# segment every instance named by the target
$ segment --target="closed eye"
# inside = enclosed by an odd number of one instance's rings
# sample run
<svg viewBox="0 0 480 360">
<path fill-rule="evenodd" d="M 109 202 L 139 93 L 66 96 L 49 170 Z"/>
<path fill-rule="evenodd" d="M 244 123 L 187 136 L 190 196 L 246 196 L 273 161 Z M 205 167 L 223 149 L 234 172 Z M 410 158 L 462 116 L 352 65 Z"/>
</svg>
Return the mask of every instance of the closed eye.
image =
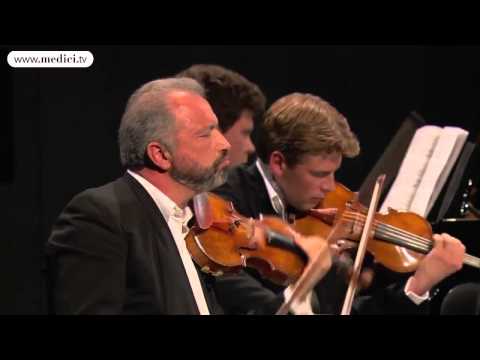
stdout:
<svg viewBox="0 0 480 360">
<path fill-rule="evenodd" d="M 331 173 L 329 172 L 311 172 L 311 175 L 315 177 L 322 178 L 327 176 Z"/>
<path fill-rule="evenodd" d="M 210 137 L 214 129 L 218 129 L 218 125 L 212 125 L 208 127 L 208 128 L 200 130 L 198 133 L 198 136 L 203 138 L 207 138 Z"/>
</svg>

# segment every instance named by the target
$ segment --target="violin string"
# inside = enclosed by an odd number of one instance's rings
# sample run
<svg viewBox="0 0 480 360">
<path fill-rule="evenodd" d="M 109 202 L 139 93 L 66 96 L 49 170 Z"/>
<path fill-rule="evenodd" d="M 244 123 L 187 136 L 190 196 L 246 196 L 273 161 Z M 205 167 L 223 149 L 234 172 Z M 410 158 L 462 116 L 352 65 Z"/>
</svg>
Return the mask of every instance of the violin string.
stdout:
<svg viewBox="0 0 480 360">
<path fill-rule="evenodd" d="M 398 239 L 402 242 L 409 245 L 413 246 L 413 248 L 422 251 L 427 252 L 432 249 L 433 242 L 429 240 L 403 230 L 381 222 L 376 221 L 375 223 L 380 225 L 376 228 L 381 229 L 378 231 L 379 235 L 390 236 L 390 240 L 391 238 Z M 475 267 L 480 268 L 480 258 L 467 254 L 465 254 L 464 258 L 464 262 L 470 265 Z M 344 217 L 348 220 L 358 220 L 360 218 L 364 219 L 365 217 L 361 214 L 353 212 L 345 212 L 348 214 Z"/>
<path fill-rule="evenodd" d="M 377 222 L 376 227 L 376 231 L 379 236 L 383 236 L 383 239 L 392 242 L 396 243 L 398 245 L 404 245 L 414 250 L 419 251 L 424 253 L 428 253 L 431 248 L 431 242 L 428 242 L 428 240 L 413 236 L 409 233 L 393 227 L 387 226 L 384 224 Z"/>
<path fill-rule="evenodd" d="M 378 227 L 380 236 L 381 235 L 393 238 L 391 240 L 399 240 L 407 244 L 412 245 L 424 251 L 428 252 L 431 248 L 432 242 L 427 242 L 423 239 L 410 234 L 407 232 L 398 231 L 397 229 L 390 229 L 386 226 L 381 223 Z"/>
<path fill-rule="evenodd" d="M 480 268 L 480 258 L 467 254 L 465 254 L 464 257 L 464 262 L 467 264 L 477 268 Z M 405 244 L 406 243 L 413 245 L 414 249 L 417 248 L 417 250 L 423 251 L 427 253 L 431 250 L 431 246 L 426 246 L 428 245 L 422 244 L 421 245 L 415 240 L 406 240 L 408 241 L 403 240 Z"/>
<path fill-rule="evenodd" d="M 433 243 L 431 240 L 421 237 L 415 234 L 413 234 L 404 230 L 384 223 L 378 221 L 374 222 L 391 233 L 397 234 L 400 236 L 414 240 L 428 247 L 431 247 Z M 346 212 L 353 215 L 355 219 L 359 218 L 356 214 L 355 212 Z M 360 214 L 360 218 L 365 219 L 365 217 L 364 216 Z"/>
<path fill-rule="evenodd" d="M 376 229 L 376 233 L 380 236 L 384 236 L 385 240 L 396 241 L 401 243 L 397 245 L 401 245 L 403 244 L 408 245 L 413 249 L 427 254 L 431 250 L 433 243 L 431 240 L 422 237 L 411 233 L 404 230 L 375 220 L 374 225 Z M 366 216 L 359 212 L 345 211 L 342 217 L 348 220 L 359 221 L 365 221 Z M 465 253 L 464 262 L 470 265 L 480 269 L 480 258 Z M 242 218 L 233 216 L 237 220 L 242 224 L 249 225 L 248 221 Z"/>
<path fill-rule="evenodd" d="M 428 252 L 431 248 L 431 242 L 427 239 L 422 238 L 402 230 L 389 225 L 387 225 L 378 221 L 375 221 L 374 224 L 375 225 L 377 234 L 381 236 L 382 235 L 388 240 L 397 240 L 402 244 L 409 245 L 415 249 L 424 252 Z M 351 213 L 356 215 L 350 216 L 352 215 L 343 216 L 348 220 L 353 220 L 358 221 L 363 219 L 357 215 L 359 214 Z"/>
<path fill-rule="evenodd" d="M 422 237 L 411 233 L 399 228 L 374 220 L 374 225 L 376 228 L 376 232 L 381 236 L 383 235 L 388 240 L 398 240 L 402 244 L 409 245 L 415 250 L 427 253 L 431 250 L 433 243 L 431 240 Z M 359 212 L 345 211 L 342 217 L 348 220 L 361 221 L 365 221 L 366 216 Z M 475 267 L 480 268 L 480 258 L 465 253 L 464 261 L 468 264 Z M 238 217 L 233 218 L 243 224 L 249 225 L 245 219 Z"/>
<path fill-rule="evenodd" d="M 392 235 L 392 240 L 400 239 L 401 246 L 401 244 L 410 245 L 413 249 L 414 250 L 418 250 L 425 253 L 428 253 L 431 248 L 428 246 L 414 239 L 413 240 L 402 236 L 398 236 L 397 234 L 393 235 L 393 237 L 392 233 L 388 231 L 381 230 L 377 232 L 380 234 L 378 235 L 383 235 L 387 240 Z"/>
</svg>

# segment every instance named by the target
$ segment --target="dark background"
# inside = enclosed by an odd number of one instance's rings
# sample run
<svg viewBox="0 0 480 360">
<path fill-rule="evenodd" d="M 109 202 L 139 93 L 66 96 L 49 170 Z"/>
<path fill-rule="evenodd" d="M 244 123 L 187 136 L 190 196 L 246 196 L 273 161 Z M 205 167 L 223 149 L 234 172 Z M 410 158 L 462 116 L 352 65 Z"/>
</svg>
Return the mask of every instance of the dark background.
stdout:
<svg viewBox="0 0 480 360">
<path fill-rule="evenodd" d="M 282 46 L 278 45 L 234 46 L 81 46 L 28 47 L 28 50 L 90 50 L 94 56 L 94 64 L 88 69 L 12 69 L 5 63 L 8 50 L 26 50 L 26 47 L 4 47 L 1 57 L 1 166 L 0 189 L 2 227 L 0 245 L 0 314 L 41 314 L 46 312 L 43 278 L 40 271 L 43 265 L 42 250 L 53 221 L 72 196 L 81 190 L 108 182 L 121 174 L 116 139 L 118 123 L 129 95 L 140 85 L 155 78 L 172 75 L 194 63 L 214 63 L 236 70 L 258 84 L 264 91 L 270 103 L 281 96 L 294 91 L 314 93 L 328 100 L 346 116 L 362 144 L 362 154 L 354 160 L 346 160 L 337 178 L 352 189 L 357 189 L 410 111 L 417 110 L 429 124 L 459 126 L 470 131 L 472 140 L 479 130 L 480 60 L 480 46 L 414 46 L 400 45 Z"/>
</svg>

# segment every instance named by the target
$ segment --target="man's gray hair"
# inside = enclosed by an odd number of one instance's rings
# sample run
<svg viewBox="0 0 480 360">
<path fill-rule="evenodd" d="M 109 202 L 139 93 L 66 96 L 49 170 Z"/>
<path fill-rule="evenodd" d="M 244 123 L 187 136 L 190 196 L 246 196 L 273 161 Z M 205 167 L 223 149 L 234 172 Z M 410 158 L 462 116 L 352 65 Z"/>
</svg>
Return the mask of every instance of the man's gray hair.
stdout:
<svg viewBox="0 0 480 360">
<path fill-rule="evenodd" d="M 197 94 L 205 98 L 205 90 L 197 81 L 187 78 L 168 78 L 151 81 L 145 84 L 135 91 L 128 100 L 126 108 L 121 120 L 118 136 L 121 163 L 126 168 L 134 168 L 146 166 L 146 149 L 148 144 L 153 141 L 157 141 L 164 146 L 169 151 L 173 151 L 175 145 L 174 134 L 175 118 L 168 104 L 168 94 L 174 91 L 184 91 Z"/>
</svg>

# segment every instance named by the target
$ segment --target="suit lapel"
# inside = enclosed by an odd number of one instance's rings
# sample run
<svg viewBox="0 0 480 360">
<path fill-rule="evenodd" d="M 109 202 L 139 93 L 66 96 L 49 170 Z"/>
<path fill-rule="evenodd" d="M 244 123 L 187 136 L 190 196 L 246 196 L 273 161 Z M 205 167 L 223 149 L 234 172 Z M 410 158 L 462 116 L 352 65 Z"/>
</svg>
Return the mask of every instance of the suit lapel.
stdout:
<svg viewBox="0 0 480 360">
<path fill-rule="evenodd" d="M 175 275 L 175 279 L 166 279 L 170 284 L 167 291 L 170 292 L 165 295 L 174 306 L 181 312 L 185 312 L 198 314 L 198 308 L 182 261 L 173 237 L 166 221 L 152 198 L 141 185 L 131 176 L 128 173 L 123 177 L 133 191 L 143 209 L 149 218 L 152 228 L 152 233 L 157 235 L 154 237 L 159 240 L 155 242 L 159 258 L 163 261 L 168 261 L 168 265 L 172 270 Z"/>
<path fill-rule="evenodd" d="M 260 214 L 267 215 L 275 215 L 276 213 L 271 203 L 264 181 L 255 163 L 252 163 L 247 169 L 248 179 L 245 179 L 249 187 L 254 189 L 254 191 L 249 190 L 248 194 L 254 195 L 256 196 L 248 196 L 249 205 L 255 214 L 255 218 L 259 218 Z"/>
</svg>

